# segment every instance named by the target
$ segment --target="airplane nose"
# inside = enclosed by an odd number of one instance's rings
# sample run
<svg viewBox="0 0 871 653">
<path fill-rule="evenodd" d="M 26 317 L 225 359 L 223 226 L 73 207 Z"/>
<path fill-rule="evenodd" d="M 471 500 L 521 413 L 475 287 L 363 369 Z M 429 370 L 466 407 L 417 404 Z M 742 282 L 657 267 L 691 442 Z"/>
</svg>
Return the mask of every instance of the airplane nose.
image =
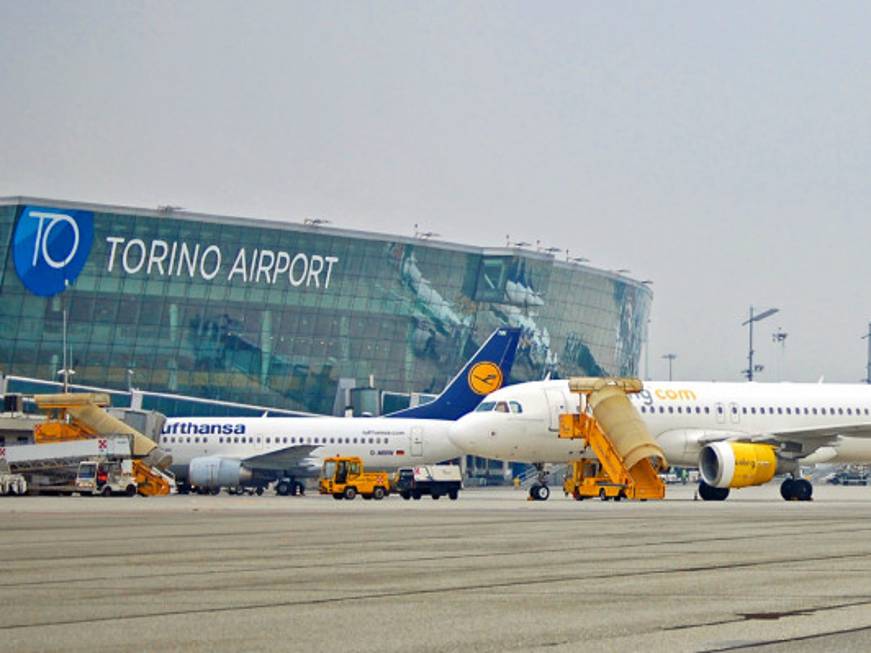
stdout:
<svg viewBox="0 0 871 653">
<path fill-rule="evenodd" d="M 454 423 L 449 433 L 449 439 L 455 446 L 469 454 L 478 455 L 486 455 L 485 445 L 493 429 L 485 428 L 484 424 L 477 423 L 477 420 L 468 420 L 463 418 Z"/>
</svg>

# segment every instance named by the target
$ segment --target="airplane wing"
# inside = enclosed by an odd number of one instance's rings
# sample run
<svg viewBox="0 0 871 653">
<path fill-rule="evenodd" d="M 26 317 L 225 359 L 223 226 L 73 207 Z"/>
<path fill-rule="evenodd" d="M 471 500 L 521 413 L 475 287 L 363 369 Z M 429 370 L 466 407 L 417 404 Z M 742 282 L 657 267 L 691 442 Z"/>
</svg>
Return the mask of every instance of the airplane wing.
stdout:
<svg viewBox="0 0 871 653">
<path fill-rule="evenodd" d="M 310 460 L 311 453 L 320 446 L 316 445 L 295 445 L 265 453 L 252 456 L 242 460 L 243 464 L 250 469 L 255 469 L 277 471 L 288 470 L 301 467 L 316 468 L 314 462 Z"/>
<path fill-rule="evenodd" d="M 698 437 L 699 445 L 704 445 L 720 441 L 749 442 L 770 444 L 778 447 L 781 456 L 796 459 L 806 459 L 815 454 L 825 459 L 825 451 L 831 454 L 845 446 L 843 438 L 871 438 L 871 423 L 842 425 L 829 425 L 811 428 L 807 427 L 770 432 L 748 433 L 738 433 L 726 430 L 706 431 Z"/>
</svg>

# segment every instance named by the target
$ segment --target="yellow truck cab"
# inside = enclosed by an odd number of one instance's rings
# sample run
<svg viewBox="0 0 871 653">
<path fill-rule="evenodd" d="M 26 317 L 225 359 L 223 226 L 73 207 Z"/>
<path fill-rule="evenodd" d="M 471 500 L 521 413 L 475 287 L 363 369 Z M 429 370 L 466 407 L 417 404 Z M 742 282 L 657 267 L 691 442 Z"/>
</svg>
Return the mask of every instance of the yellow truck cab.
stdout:
<svg viewBox="0 0 871 653">
<path fill-rule="evenodd" d="M 365 472 L 362 459 L 358 457 L 331 457 L 325 459 L 323 465 L 319 481 L 319 493 L 332 495 L 337 500 L 343 499 L 352 500 L 359 494 L 365 499 L 371 499 L 380 500 L 389 494 L 389 480 L 386 472 Z"/>
</svg>

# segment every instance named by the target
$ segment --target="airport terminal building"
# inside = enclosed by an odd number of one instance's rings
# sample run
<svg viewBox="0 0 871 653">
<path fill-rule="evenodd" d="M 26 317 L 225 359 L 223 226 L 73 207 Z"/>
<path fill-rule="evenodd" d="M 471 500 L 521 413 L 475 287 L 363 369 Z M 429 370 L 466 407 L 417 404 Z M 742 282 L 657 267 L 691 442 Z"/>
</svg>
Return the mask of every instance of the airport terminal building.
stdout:
<svg viewBox="0 0 871 653">
<path fill-rule="evenodd" d="M 523 333 L 512 376 L 515 382 L 567 375 L 637 374 L 652 297 L 649 287 L 626 277 L 527 249 L 477 246 L 279 221 L 70 202 L 15 196 L 0 200 L 0 373 L 56 381 L 62 368 L 65 331 L 74 383 L 124 391 L 131 387 L 162 393 L 194 396 L 218 401 L 320 413 L 341 411 L 347 388 L 373 385 L 385 391 L 385 410 L 402 407 L 403 398 L 390 393 L 436 393 L 498 325 L 521 326 Z M 213 403 L 193 407 L 166 397 L 152 397 L 149 407 L 169 414 L 226 414 L 233 409 Z"/>
</svg>

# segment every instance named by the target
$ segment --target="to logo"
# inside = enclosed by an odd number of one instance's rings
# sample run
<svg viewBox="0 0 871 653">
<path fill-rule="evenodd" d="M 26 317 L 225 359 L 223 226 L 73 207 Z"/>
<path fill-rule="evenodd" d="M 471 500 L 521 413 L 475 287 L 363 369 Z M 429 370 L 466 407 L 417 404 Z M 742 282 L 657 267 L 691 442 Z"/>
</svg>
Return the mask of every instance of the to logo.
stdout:
<svg viewBox="0 0 871 653">
<path fill-rule="evenodd" d="M 86 263 L 93 239 L 93 213 L 88 211 L 61 210 L 32 206 L 28 206 L 23 209 L 14 233 L 13 256 L 16 271 L 23 284 L 34 294 L 47 297 L 63 291 L 67 285 L 76 279 Z"/>
<path fill-rule="evenodd" d="M 500 367 L 494 363 L 485 361 L 475 364 L 468 373 L 468 383 L 473 392 L 480 395 L 485 395 L 500 388 L 503 381 L 503 375 Z"/>
</svg>

